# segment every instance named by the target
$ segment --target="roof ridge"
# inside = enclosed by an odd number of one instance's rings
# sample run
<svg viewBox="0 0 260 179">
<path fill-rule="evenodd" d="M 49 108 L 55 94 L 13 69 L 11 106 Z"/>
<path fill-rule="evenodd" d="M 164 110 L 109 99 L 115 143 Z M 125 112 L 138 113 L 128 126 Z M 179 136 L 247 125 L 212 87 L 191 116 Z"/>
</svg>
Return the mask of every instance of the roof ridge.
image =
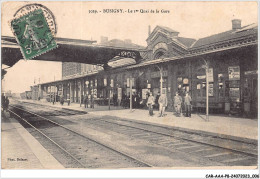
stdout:
<svg viewBox="0 0 260 179">
<path fill-rule="evenodd" d="M 224 42 L 229 40 L 242 38 L 255 33 L 257 27 L 258 27 L 256 23 L 251 23 L 253 24 L 246 25 L 241 28 L 242 29 L 235 30 L 233 29 L 222 32 L 215 34 L 210 35 L 202 38 L 200 38 L 189 48 L 199 48 L 207 46 L 213 44 Z"/>
<path fill-rule="evenodd" d="M 160 25 L 157 25 L 157 26 L 162 28 L 168 31 L 169 30 L 173 31 L 174 32 L 179 32 L 168 27 Z"/>
</svg>

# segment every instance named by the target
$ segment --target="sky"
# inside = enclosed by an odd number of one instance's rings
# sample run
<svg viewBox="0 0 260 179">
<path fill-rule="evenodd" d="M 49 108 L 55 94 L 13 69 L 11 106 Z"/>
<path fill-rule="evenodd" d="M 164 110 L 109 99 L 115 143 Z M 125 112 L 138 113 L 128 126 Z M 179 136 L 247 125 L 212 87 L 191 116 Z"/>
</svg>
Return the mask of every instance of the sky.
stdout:
<svg viewBox="0 0 260 179">
<path fill-rule="evenodd" d="M 146 46 L 146 40 L 148 36 L 148 26 L 150 25 L 152 30 L 158 25 L 166 26 L 176 31 L 180 32 L 178 36 L 198 39 L 204 37 L 229 30 L 231 29 L 231 20 L 236 18 L 242 20 L 242 26 L 258 22 L 257 17 L 257 2 L 70 2 L 37 2 L 50 9 L 56 18 L 57 26 L 57 37 L 92 40 L 99 42 L 101 36 L 106 36 L 109 40 L 114 39 L 131 39 L 133 43 Z M 56 80 L 61 79 L 61 62 L 48 62 L 36 60 L 21 60 L 11 68 L 7 70 L 8 72 L 2 82 L 2 90 L 12 90 L 12 92 L 22 92 L 29 89 L 30 85 L 41 82 L 54 81 L 54 75 Z M 14 14 L 20 7 L 34 2 L 4 2 L 2 5 L 2 17 L 1 25 L 2 35 L 13 36 L 8 22 L 13 19 Z M 90 13 L 90 10 L 95 10 L 103 12 L 104 9 L 123 9 L 124 11 L 133 10 L 139 10 L 139 13 Z M 160 13 L 140 13 L 141 10 L 146 11 L 156 10 L 157 9 Z M 161 13 L 163 11 L 169 11 L 169 13 Z"/>
</svg>

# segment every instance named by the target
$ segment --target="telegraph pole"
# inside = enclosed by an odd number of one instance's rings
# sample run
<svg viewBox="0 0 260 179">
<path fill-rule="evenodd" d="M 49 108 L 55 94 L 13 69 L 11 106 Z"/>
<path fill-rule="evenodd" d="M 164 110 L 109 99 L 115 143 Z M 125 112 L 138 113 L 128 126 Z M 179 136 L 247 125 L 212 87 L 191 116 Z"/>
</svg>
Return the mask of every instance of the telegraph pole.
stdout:
<svg viewBox="0 0 260 179">
<path fill-rule="evenodd" d="M 208 77 L 209 79 L 208 75 L 209 71 L 209 66 L 207 61 L 205 60 L 204 59 L 205 65 L 204 65 L 206 76 L 206 121 L 209 121 L 209 81 Z"/>
<path fill-rule="evenodd" d="M 206 69 L 206 120 L 209 121 L 209 93 L 208 95 L 209 91 L 209 87 L 208 72 L 208 66 Z"/>
</svg>

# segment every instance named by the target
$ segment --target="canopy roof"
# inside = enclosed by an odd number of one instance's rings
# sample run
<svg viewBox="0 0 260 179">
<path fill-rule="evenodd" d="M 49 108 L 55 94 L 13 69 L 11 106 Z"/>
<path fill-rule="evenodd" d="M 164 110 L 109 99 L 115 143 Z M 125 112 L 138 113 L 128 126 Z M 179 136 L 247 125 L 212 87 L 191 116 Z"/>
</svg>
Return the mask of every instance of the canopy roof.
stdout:
<svg viewBox="0 0 260 179">
<path fill-rule="evenodd" d="M 73 62 L 90 64 L 101 65 L 105 68 L 109 67 L 108 62 L 115 57 L 133 58 L 138 64 L 141 60 L 140 51 L 144 51 L 144 48 L 130 48 L 132 47 L 127 48 L 123 47 L 108 46 L 93 44 L 97 41 L 82 40 L 62 38 L 54 38 L 58 45 L 58 48 L 57 48 L 39 56 L 32 60 L 58 61 L 63 62 Z M 12 66 L 21 59 L 23 59 L 20 49 L 14 37 L 2 36 L 2 64 L 9 65 L 7 66 Z"/>
</svg>

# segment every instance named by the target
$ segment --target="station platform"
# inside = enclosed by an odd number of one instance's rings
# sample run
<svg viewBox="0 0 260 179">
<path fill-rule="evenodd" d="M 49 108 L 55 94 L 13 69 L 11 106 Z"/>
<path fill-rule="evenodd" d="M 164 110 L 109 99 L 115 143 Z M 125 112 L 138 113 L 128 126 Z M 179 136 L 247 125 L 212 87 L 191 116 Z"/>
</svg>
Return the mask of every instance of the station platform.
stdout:
<svg viewBox="0 0 260 179">
<path fill-rule="evenodd" d="M 206 121 L 206 116 L 202 114 L 192 114 L 192 117 L 190 118 L 182 116 L 183 117 L 177 117 L 171 112 L 165 112 L 166 115 L 163 117 L 158 117 L 158 110 L 154 110 L 154 116 L 148 116 L 148 110 L 140 109 L 133 109 L 131 112 L 130 109 L 126 109 L 119 107 L 111 106 L 109 111 L 108 106 L 101 106 L 95 105 L 95 109 L 85 108 L 83 104 L 80 108 L 80 104 L 75 103 L 71 103 L 69 107 L 66 103 L 63 106 L 59 103 L 53 104 L 49 102 L 45 101 L 21 100 L 22 101 L 35 103 L 52 106 L 63 108 L 67 108 L 77 110 L 86 111 L 92 114 L 104 116 L 108 115 L 132 120 L 136 120 L 140 121 L 147 122 L 159 125 L 170 126 L 183 129 L 184 130 L 192 130 L 204 133 L 211 133 L 211 134 L 226 138 L 234 138 L 232 139 L 240 138 L 237 140 L 251 140 L 257 143 L 258 137 L 258 120 L 254 119 L 235 117 L 224 115 L 209 115 L 209 121 Z"/>
<path fill-rule="evenodd" d="M 1 158 L 1 163 L 2 169 L 62 169 L 64 168 L 45 148 L 14 118 L 11 118 L 9 112 L 5 112 L 1 112 L 2 117 L 1 130 L 2 143 Z"/>
</svg>

